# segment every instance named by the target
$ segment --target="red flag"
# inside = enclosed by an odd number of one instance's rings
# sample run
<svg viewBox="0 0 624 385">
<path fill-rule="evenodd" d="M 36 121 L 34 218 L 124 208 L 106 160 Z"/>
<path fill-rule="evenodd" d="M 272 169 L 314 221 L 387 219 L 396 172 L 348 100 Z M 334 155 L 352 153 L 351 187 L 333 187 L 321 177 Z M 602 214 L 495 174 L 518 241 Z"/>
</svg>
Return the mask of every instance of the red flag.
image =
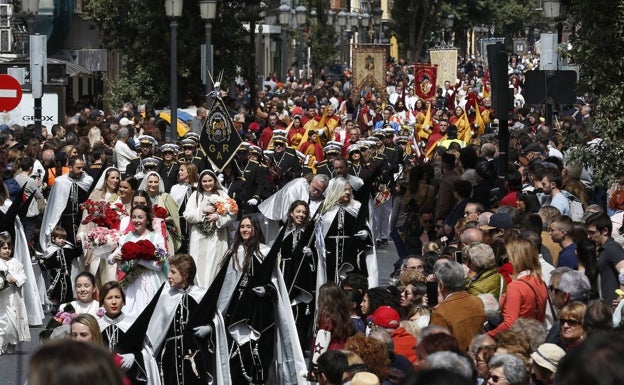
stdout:
<svg viewBox="0 0 624 385">
<path fill-rule="evenodd" d="M 425 100 L 435 97 L 436 88 L 437 72 L 437 65 L 433 65 L 422 63 L 416 63 L 414 66 L 415 88 L 415 92 L 418 97 Z"/>
</svg>

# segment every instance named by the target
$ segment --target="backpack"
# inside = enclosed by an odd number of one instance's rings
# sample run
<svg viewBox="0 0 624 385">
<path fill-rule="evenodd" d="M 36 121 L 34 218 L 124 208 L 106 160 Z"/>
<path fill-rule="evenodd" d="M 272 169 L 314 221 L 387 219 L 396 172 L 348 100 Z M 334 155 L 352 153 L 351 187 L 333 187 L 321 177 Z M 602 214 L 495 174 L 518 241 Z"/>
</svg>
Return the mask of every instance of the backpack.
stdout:
<svg viewBox="0 0 624 385">
<path fill-rule="evenodd" d="M 567 199 L 570 207 L 570 216 L 572 220 L 576 222 L 580 222 L 584 213 L 584 209 L 582 204 L 580 200 L 576 196 L 569 192 L 562 189 L 561 191 Z"/>
</svg>

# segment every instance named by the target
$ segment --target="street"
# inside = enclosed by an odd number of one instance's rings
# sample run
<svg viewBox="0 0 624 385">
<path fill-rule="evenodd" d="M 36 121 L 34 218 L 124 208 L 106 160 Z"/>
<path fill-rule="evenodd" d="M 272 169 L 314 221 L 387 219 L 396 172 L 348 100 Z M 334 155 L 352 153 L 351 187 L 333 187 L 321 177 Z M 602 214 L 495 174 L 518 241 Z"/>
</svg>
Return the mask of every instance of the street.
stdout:
<svg viewBox="0 0 624 385">
<path fill-rule="evenodd" d="M 23 342 L 18 344 L 15 353 L 9 354 L 4 354 L 0 356 L 0 384 L 5 385 L 24 385 L 27 375 L 27 370 L 30 356 L 36 349 L 40 345 L 38 335 L 43 329 L 44 324 L 40 326 L 30 328 L 31 338 L 31 342 Z M 393 269 L 393 264 L 396 259 L 396 249 L 391 241 L 386 245 L 384 245 L 377 249 L 379 276 L 379 286 L 388 285 L 389 276 Z M 51 316 L 47 314 L 45 322 L 47 323 Z"/>
</svg>

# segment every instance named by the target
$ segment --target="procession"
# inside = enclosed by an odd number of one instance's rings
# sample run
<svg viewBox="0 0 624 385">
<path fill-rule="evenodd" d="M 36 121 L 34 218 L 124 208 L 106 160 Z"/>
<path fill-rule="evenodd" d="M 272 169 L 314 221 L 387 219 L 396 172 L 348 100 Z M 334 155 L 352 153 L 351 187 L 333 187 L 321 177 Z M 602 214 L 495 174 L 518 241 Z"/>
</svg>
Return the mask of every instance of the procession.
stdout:
<svg viewBox="0 0 624 385">
<path fill-rule="evenodd" d="M 143 93 L 134 99 L 99 99 L 87 93 L 67 104 L 56 124 L 37 119 L 24 125 L 8 120 L 23 93 L 1 90 L 0 163 L 0 359 L 18 363 L 15 385 L 243 385 L 247 384 L 394 385 L 445 384 L 536 385 L 623 382 L 624 248 L 624 196 L 618 95 L 574 50 L 595 26 L 575 29 L 560 16 L 545 15 L 559 31 L 537 34 L 530 30 L 510 40 L 494 38 L 494 25 L 476 45 L 477 27 L 461 37 L 450 14 L 443 17 L 447 27 L 417 60 L 411 60 L 413 45 L 385 35 L 381 20 L 371 26 L 342 24 L 339 60 L 318 69 L 282 57 L 262 76 L 248 78 L 234 61 L 223 71 L 210 71 L 227 53 L 215 50 L 216 63 L 201 62 L 204 81 L 197 94 L 173 95 L 167 109 L 156 109 Z M 549 61 L 547 38 L 566 39 L 567 48 L 565 68 Z M 37 103 L 36 87 L 28 85 L 23 91 Z M 254 21 L 246 28 L 254 45 Z M 551 3 L 588 9 L 564 0 Z M 376 16 L 397 16 L 380 8 Z M 293 5 L 288 14 L 307 11 Z M 0 77 L 0 86 L 16 72 Z"/>
</svg>

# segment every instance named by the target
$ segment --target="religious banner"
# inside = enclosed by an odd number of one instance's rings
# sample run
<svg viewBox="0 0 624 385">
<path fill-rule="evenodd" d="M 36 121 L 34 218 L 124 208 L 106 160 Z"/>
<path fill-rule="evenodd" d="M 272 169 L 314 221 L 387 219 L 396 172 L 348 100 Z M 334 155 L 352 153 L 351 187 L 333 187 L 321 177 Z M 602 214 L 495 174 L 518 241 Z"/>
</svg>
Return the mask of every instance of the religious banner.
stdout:
<svg viewBox="0 0 624 385">
<path fill-rule="evenodd" d="M 437 75 L 438 83 L 442 85 L 445 81 L 449 81 L 452 86 L 456 84 L 457 76 L 458 54 L 458 50 L 454 48 L 449 49 L 435 49 L 430 50 L 431 65 L 437 65 Z"/>
<path fill-rule="evenodd" d="M 361 45 L 353 47 L 353 71 L 352 88 L 357 95 L 369 99 L 372 93 L 376 92 L 384 102 L 387 102 L 388 96 L 386 86 L 386 66 L 388 45 L 376 45 L 370 44 L 368 45 Z"/>
<path fill-rule="evenodd" d="M 235 128 L 226 106 L 220 96 L 213 97 L 213 103 L 202 130 L 200 140 L 200 144 L 203 150 L 215 168 L 215 172 L 221 172 L 234 156 L 242 143 L 242 140 L 238 132 Z"/>
<path fill-rule="evenodd" d="M 414 66 L 414 76 L 415 92 L 418 97 L 425 100 L 435 97 L 436 93 L 437 65 L 432 65 L 424 63 L 416 63 Z"/>
</svg>

